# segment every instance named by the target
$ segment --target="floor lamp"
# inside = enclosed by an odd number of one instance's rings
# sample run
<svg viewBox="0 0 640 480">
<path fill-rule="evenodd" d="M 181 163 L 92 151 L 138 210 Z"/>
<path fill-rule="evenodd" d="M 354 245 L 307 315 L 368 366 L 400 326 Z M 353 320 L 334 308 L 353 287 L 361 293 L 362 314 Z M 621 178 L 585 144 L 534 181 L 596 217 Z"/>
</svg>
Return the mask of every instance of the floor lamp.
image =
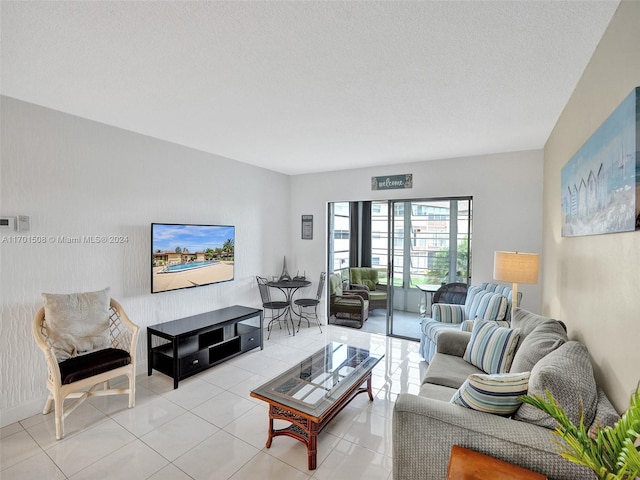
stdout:
<svg viewBox="0 0 640 480">
<path fill-rule="evenodd" d="M 531 253 L 510 252 L 496 251 L 494 255 L 494 272 L 493 276 L 495 280 L 507 282 L 511 282 L 513 286 L 511 317 L 513 318 L 515 308 L 519 306 L 517 284 L 535 284 L 538 282 L 539 262 L 539 255 Z"/>
</svg>

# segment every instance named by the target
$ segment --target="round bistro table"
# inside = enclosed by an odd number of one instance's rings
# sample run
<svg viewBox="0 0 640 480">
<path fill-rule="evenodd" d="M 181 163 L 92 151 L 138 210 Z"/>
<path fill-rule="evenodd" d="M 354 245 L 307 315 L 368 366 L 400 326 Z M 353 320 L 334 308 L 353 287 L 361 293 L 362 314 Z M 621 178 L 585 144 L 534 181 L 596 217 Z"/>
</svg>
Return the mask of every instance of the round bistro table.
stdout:
<svg viewBox="0 0 640 480">
<path fill-rule="evenodd" d="M 291 321 L 293 334 L 295 337 L 295 327 L 292 315 L 292 300 L 293 296 L 298 289 L 310 286 L 312 282 L 307 280 L 279 280 L 277 281 L 271 281 L 267 282 L 267 285 L 272 288 L 276 288 L 283 292 L 289 305 L 285 314 L 285 322 L 286 322 L 287 314 L 290 321 Z"/>
</svg>

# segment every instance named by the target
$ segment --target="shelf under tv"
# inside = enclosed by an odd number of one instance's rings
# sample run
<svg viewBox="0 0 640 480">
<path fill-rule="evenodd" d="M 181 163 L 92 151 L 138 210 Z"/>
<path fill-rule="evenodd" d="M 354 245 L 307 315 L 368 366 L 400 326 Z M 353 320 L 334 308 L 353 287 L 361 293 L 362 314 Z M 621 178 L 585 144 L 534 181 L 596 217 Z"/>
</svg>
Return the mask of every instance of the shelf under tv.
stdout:
<svg viewBox="0 0 640 480">
<path fill-rule="evenodd" d="M 263 348 L 263 314 L 262 310 L 241 306 L 233 306 L 147 327 L 148 363 L 148 375 L 152 374 L 153 369 L 174 378 L 174 389 L 178 387 L 179 381 L 235 356 L 258 347 Z"/>
</svg>

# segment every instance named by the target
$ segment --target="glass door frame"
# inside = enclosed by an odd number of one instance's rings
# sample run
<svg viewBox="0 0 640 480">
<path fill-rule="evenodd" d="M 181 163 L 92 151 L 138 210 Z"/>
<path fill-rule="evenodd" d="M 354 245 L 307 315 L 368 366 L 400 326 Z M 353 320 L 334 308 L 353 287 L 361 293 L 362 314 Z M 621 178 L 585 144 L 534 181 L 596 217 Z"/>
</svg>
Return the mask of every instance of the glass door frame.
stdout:
<svg viewBox="0 0 640 480">
<path fill-rule="evenodd" d="M 402 289 L 404 297 L 405 307 L 410 293 L 412 280 L 411 275 L 411 255 L 405 252 L 411 252 L 412 205 L 416 203 L 429 202 L 449 202 L 451 211 L 455 211 L 455 221 L 451 221 L 451 212 L 448 221 L 449 226 L 448 239 L 449 244 L 454 246 L 454 254 L 449 253 L 448 282 L 456 282 L 457 278 L 458 257 L 457 253 L 458 239 L 458 202 L 467 200 L 469 207 L 469 212 L 467 216 L 467 259 L 465 283 L 469 284 L 471 280 L 471 250 L 473 209 L 473 196 L 468 196 L 455 197 L 418 198 L 412 199 L 393 199 L 387 200 L 388 220 L 388 247 L 387 284 L 388 292 L 386 335 L 388 336 L 415 340 L 415 338 L 394 333 L 394 306 L 397 293 L 394 276 L 396 264 L 396 229 L 396 204 L 404 204 L 402 230 Z"/>
<path fill-rule="evenodd" d="M 393 332 L 394 310 L 395 298 L 398 292 L 394 286 L 395 252 L 394 243 L 396 235 L 394 230 L 395 214 L 395 205 L 402 203 L 410 207 L 403 209 L 403 252 L 411 252 L 411 244 L 412 240 L 411 229 L 407 235 L 407 229 L 412 223 L 412 204 L 428 202 L 449 202 L 450 206 L 456 205 L 456 219 L 458 218 L 457 207 L 459 201 L 468 201 L 469 211 L 467 218 L 467 224 L 468 252 L 466 270 L 467 274 L 466 283 L 470 283 L 471 277 L 471 255 L 473 208 L 473 196 L 459 196 L 457 197 L 430 197 L 368 200 L 328 202 L 327 209 L 328 216 L 327 221 L 327 271 L 332 272 L 336 267 L 334 256 L 335 252 L 330 250 L 335 246 L 335 230 L 333 205 L 341 203 L 351 204 L 355 203 L 368 202 L 387 205 L 387 245 L 386 249 L 387 259 L 387 292 L 388 296 L 386 312 L 386 323 L 385 334 L 388 336 L 413 340 L 418 340 L 414 337 L 401 335 Z M 411 271 L 411 255 L 403 255 L 403 282 L 402 289 L 405 296 L 405 305 L 413 295 L 410 290 L 412 282 Z M 457 251 L 458 231 L 458 221 L 452 222 L 449 213 L 448 224 L 448 237 L 449 245 L 454 245 L 454 251 Z M 449 255 L 448 276 L 447 282 L 456 281 L 457 261 L 457 255 Z M 327 315 L 329 315 L 329 302 L 327 302 Z M 408 277 L 409 285 L 404 287 Z M 340 265 L 339 271 L 343 270 L 344 266 Z"/>
</svg>

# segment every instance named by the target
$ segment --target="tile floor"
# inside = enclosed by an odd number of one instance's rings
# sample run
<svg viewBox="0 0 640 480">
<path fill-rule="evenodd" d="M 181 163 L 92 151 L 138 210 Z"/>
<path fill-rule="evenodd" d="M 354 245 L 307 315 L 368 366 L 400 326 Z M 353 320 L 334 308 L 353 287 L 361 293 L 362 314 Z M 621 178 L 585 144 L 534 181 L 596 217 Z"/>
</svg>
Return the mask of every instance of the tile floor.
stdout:
<svg viewBox="0 0 640 480">
<path fill-rule="evenodd" d="M 53 414 L 39 414 L 0 429 L 0 476 L 2 480 L 23 479 L 150 479 L 154 480 L 209 479 L 224 480 L 259 479 L 347 479 L 390 480 L 392 476 L 391 430 L 393 403 L 399 392 L 417 393 L 424 364 L 418 352 L 418 343 L 331 325 L 323 327 L 323 334 L 313 325 L 309 328 L 303 327 L 294 338 L 276 327 L 263 349 L 246 353 L 181 382 L 177 390 L 173 390 L 172 379 L 154 371 L 153 376 L 141 375 L 137 377 L 136 407 L 128 410 L 126 396 L 96 397 L 88 400 L 66 419 L 64 440 L 56 441 Z M 320 348 L 329 341 L 338 341 L 360 346 L 386 355 L 373 371 L 374 402 L 370 402 L 366 394 L 357 396 L 321 433 L 318 440 L 318 468 L 314 471 L 307 470 L 307 454 L 303 444 L 289 437 L 276 437 L 269 449 L 265 448 L 268 422 L 266 404 L 249 396 L 249 391 Z"/>
</svg>

